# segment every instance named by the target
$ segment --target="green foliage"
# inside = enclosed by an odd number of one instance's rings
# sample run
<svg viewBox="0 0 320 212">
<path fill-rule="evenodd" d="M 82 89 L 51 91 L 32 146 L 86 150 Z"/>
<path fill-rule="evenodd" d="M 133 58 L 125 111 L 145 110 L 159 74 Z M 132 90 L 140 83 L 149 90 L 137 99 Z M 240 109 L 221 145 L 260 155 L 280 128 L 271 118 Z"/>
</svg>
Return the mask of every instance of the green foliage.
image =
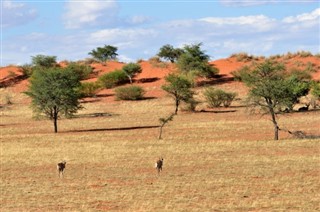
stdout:
<svg viewBox="0 0 320 212">
<path fill-rule="evenodd" d="M 231 92 L 227 92 L 220 89 L 216 89 L 209 87 L 211 88 L 207 88 L 204 92 L 204 95 L 208 104 L 209 104 L 209 107 L 218 107 L 222 105 L 225 107 L 229 107 L 236 96 L 238 94 Z"/>
<path fill-rule="evenodd" d="M 89 78 L 90 75 L 93 71 L 92 67 L 88 66 L 89 65 L 84 65 L 73 62 L 72 62 L 70 63 L 69 63 L 67 67 L 64 69 L 67 69 L 73 72 L 74 72 L 75 75 L 78 76 L 80 80 L 84 80 Z"/>
<path fill-rule="evenodd" d="M 122 71 L 126 74 L 130 81 L 131 84 L 132 82 L 132 78 L 137 74 L 142 72 L 142 68 L 141 68 L 140 64 L 134 63 L 128 63 L 127 65 L 123 66 Z"/>
<path fill-rule="evenodd" d="M 121 70 L 116 70 L 114 71 L 103 75 L 98 78 L 98 82 L 102 85 L 101 86 L 109 89 L 119 85 L 124 84 L 128 82 L 128 78 L 126 74 Z"/>
<path fill-rule="evenodd" d="M 177 62 L 177 65 L 180 71 L 185 72 L 195 72 L 199 75 L 201 76 L 210 78 L 214 76 L 219 72 L 217 68 L 212 66 L 208 63 L 209 61 L 209 56 L 205 54 L 203 50 L 200 48 L 202 44 L 200 42 L 199 44 L 191 45 L 186 45 L 184 48 L 184 53 L 180 55 L 180 56 Z"/>
<path fill-rule="evenodd" d="M 38 55 L 34 56 L 32 56 L 32 65 L 37 67 L 46 68 L 55 67 L 57 65 L 56 58 L 58 57 L 54 56 Z"/>
<path fill-rule="evenodd" d="M 184 77 L 180 75 L 173 74 L 169 74 L 165 79 L 166 80 L 166 84 L 162 86 L 162 89 L 166 91 L 168 94 L 174 98 L 176 107 L 175 114 L 177 114 L 179 106 L 181 101 L 185 102 L 192 101 L 189 99 L 192 99 L 194 94 L 192 90 L 191 91 L 192 85 L 192 83 Z"/>
<path fill-rule="evenodd" d="M 99 89 L 101 88 L 99 84 L 100 83 L 94 82 L 83 82 L 81 83 L 81 87 L 80 92 L 81 90 L 81 96 L 84 97 L 94 97 Z"/>
<path fill-rule="evenodd" d="M 255 66 L 253 70 L 249 70 L 241 73 L 241 78 L 244 83 L 249 87 L 249 101 L 252 106 L 257 106 L 266 111 L 271 115 L 274 126 L 275 132 L 275 140 L 278 140 L 278 132 L 279 128 L 277 122 L 275 114 L 280 111 L 283 107 L 291 109 L 298 99 L 300 97 L 307 94 L 310 88 L 310 83 L 301 80 L 295 75 L 286 73 L 285 67 L 281 64 L 277 62 L 270 60 L 266 60 L 264 63 L 258 64 Z"/>
<path fill-rule="evenodd" d="M 138 86 L 130 85 L 132 86 L 120 87 L 115 89 L 115 93 L 117 100 L 138 100 L 143 99 L 143 96 L 145 93 L 144 89 L 142 87 Z"/>
<path fill-rule="evenodd" d="M 171 45 L 168 44 L 161 47 L 158 54 L 156 55 L 160 57 L 161 58 L 165 58 L 163 59 L 168 60 L 172 63 L 176 62 L 179 57 L 184 53 L 184 50 L 179 48 L 175 48 Z"/>
<path fill-rule="evenodd" d="M 92 51 L 87 54 L 91 55 L 94 58 L 102 62 L 106 62 L 107 60 L 116 59 L 116 57 L 119 55 L 115 52 L 117 52 L 118 48 L 110 45 L 106 45 L 103 47 L 97 47 L 97 49 L 93 49 Z"/>
<path fill-rule="evenodd" d="M 26 94 L 32 98 L 32 105 L 35 111 L 43 114 L 54 122 L 54 129 L 57 133 L 57 119 L 62 115 L 69 117 L 73 114 L 77 112 L 77 110 L 81 108 L 80 105 L 79 100 L 81 96 L 80 89 L 81 84 L 78 77 L 71 71 L 67 69 L 65 70 L 61 68 L 48 68 L 44 70 L 38 70 L 34 71 L 30 80 L 30 85 Z"/>
</svg>

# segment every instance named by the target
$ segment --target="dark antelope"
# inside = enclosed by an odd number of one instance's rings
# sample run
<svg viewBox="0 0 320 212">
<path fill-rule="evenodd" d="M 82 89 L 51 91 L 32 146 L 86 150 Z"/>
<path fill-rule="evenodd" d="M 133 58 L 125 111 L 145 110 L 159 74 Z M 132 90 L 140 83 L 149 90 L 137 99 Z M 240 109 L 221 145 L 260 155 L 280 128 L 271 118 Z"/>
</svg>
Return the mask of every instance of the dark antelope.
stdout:
<svg viewBox="0 0 320 212">
<path fill-rule="evenodd" d="M 58 162 L 57 167 L 58 173 L 60 178 L 63 177 L 65 168 L 66 166 L 66 161 L 63 161 L 59 163 Z"/>
<path fill-rule="evenodd" d="M 159 175 L 162 170 L 163 162 L 163 158 L 159 158 L 159 159 L 155 164 L 155 168 L 157 169 L 158 173 Z"/>
</svg>

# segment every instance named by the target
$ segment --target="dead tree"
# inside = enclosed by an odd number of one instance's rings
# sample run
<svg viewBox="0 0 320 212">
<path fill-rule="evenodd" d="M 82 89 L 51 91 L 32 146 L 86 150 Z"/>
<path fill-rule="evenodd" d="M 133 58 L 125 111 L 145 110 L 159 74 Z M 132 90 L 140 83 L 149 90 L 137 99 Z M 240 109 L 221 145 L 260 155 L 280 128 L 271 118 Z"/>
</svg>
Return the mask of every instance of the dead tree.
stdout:
<svg viewBox="0 0 320 212">
<path fill-rule="evenodd" d="M 163 162 L 163 158 L 159 158 L 159 159 L 155 164 L 155 168 L 157 169 L 158 175 L 159 175 L 162 170 Z"/>
<path fill-rule="evenodd" d="M 59 176 L 59 178 L 63 177 L 65 168 L 66 166 L 66 161 L 63 161 L 57 164 L 57 168 Z"/>
<path fill-rule="evenodd" d="M 159 140 L 162 139 L 162 130 L 165 124 L 166 124 L 170 121 L 172 121 L 175 114 L 172 114 L 170 115 L 166 118 L 160 118 L 159 120 L 161 124 L 160 127 L 159 136 L 158 138 Z"/>
</svg>

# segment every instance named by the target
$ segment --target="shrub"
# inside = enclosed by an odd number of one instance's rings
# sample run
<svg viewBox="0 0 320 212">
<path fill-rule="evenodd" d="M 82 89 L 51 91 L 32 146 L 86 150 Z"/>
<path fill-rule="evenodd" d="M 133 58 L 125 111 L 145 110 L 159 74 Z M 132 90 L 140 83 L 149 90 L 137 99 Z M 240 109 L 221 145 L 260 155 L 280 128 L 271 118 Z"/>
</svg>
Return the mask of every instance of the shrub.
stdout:
<svg viewBox="0 0 320 212">
<path fill-rule="evenodd" d="M 223 105 L 225 107 L 229 107 L 234 99 L 236 95 L 236 93 L 226 92 L 220 89 L 208 88 L 204 91 L 204 95 L 208 104 L 209 104 L 209 107 L 218 107 L 221 105 Z"/>
<path fill-rule="evenodd" d="M 128 82 L 128 78 L 126 74 L 121 70 L 115 70 L 115 71 L 105 74 L 99 77 L 98 81 L 102 87 L 109 88 L 107 89 L 112 88 L 118 85 L 120 85 Z"/>
<path fill-rule="evenodd" d="M 93 97 L 95 96 L 97 92 L 100 87 L 100 85 L 98 83 L 94 82 L 84 82 L 82 83 L 81 84 L 81 93 L 83 97 Z"/>
<path fill-rule="evenodd" d="M 143 98 L 143 96 L 145 93 L 144 89 L 142 87 L 138 86 L 130 85 L 132 86 L 122 87 L 116 88 L 115 91 L 116 99 L 119 100 L 138 100 Z"/>
<path fill-rule="evenodd" d="M 84 65 L 73 62 L 72 62 L 67 65 L 66 69 L 70 69 L 72 71 L 78 76 L 80 80 L 84 80 L 89 78 L 90 75 L 93 71 L 92 67 L 88 66 L 89 65 Z"/>
</svg>

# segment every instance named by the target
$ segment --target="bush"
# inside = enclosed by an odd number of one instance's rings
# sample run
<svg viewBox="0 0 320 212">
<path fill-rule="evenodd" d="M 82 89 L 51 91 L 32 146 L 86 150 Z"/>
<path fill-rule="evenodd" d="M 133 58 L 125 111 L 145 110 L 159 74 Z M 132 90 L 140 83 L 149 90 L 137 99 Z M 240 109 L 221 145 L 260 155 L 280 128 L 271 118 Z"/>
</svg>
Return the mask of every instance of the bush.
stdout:
<svg viewBox="0 0 320 212">
<path fill-rule="evenodd" d="M 105 74 L 99 77 L 98 81 L 102 87 L 108 88 L 108 89 L 128 82 L 128 78 L 126 74 L 121 70 L 115 70 L 115 71 Z"/>
<path fill-rule="evenodd" d="M 120 87 L 115 89 L 115 93 L 117 101 L 118 100 L 137 100 L 142 99 L 145 92 L 143 88 L 139 86 L 128 86 L 126 87 Z"/>
<path fill-rule="evenodd" d="M 32 75 L 33 71 L 33 69 L 31 64 L 25 64 L 19 67 L 22 69 L 20 69 L 22 74 L 24 74 L 22 75 L 28 78 Z"/>
<path fill-rule="evenodd" d="M 234 99 L 236 95 L 236 93 L 226 92 L 220 89 L 207 88 L 204 93 L 204 95 L 208 104 L 209 104 L 209 107 L 218 107 L 221 105 L 223 105 L 225 107 L 229 107 Z"/>
<path fill-rule="evenodd" d="M 87 65 L 82 65 L 74 62 L 70 62 L 72 63 L 69 63 L 67 67 L 65 68 L 70 70 L 72 71 L 78 76 L 80 80 L 84 80 L 89 78 L 90 75 L 93 71 L 92 67 L 91 67 Z"/>
<path fill-rule="evenodd" d="M 81 93 L 83 97 L 93 97 L 95 96 L 97 92 L 100 87 L 100 85 L 98 83 L 94 82 L 84 82 L 82 83 L 81 84 Z"/>
</svg>

